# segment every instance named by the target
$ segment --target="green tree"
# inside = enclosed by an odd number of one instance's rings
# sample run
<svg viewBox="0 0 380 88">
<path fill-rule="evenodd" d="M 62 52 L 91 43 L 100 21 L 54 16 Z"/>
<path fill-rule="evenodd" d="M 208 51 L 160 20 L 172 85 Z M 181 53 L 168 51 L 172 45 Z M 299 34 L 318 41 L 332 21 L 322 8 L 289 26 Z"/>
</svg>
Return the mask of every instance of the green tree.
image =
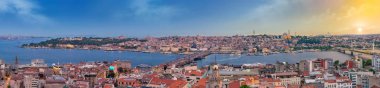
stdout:
<svg viewBox="0 0 380 88">
<path fill-rule="evenodd" d="M 338 61 L 340 60 L 336 60 L 335 62 L 334 60 L 334 66 L 337 70 L 338 68 L 338 66 L 340 62 Z"/>
<path fill-rule="evenodd" d="M 247 85 L 243 85 L 239 88 L 251 88 Z"/>
<path fill-rule="evenodd" d="M 372 64 L 372 60 L 370 59 L 366 60 L 363 60 L 363 66 L 371 66 Z"/>
<path fill-rule="evenodd" d="M 340 62 L 338 61 L 340 60 L 336 60 L 335 62 L 334 60 L 334 66 L 338 66 Z"/>
<path fill-rule="evenodd" d="M 371 68 L 371 69 L 368 70 L 372 72 L 373 72 L 374 75 L 376 71 L 375 70 Z"/>
</svg>

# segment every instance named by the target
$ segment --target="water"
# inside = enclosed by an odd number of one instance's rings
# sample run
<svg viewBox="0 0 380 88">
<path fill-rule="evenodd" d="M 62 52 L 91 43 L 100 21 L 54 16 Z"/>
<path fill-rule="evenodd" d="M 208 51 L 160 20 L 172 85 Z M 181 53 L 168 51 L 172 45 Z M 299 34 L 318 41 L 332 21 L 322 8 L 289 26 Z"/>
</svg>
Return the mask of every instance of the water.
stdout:
<svg viewBox="0 0 380 88">
<path fill-rule="evenodd" d="M 330 58 L 334 60 L 340 60 L 338 61 L 343 62 L 346 60 L 351 59 L 351 57 L 347 55 L 337 52 L 331 51 L 328 51 L 324 52 L 312 52 L 296 53 L 298 54 L 292 53 L 283 53 L 266 56 L 251 56 L 243 55 L 239 56 L 227 54 L 215 54 L 205 57 L 207 58 L 199 61 L 197 61 L 198 66 L 203 66 L 208 65 L 216 60 L 217 63 L 222 64 L 231 64 L 235 65 L 250 64 L 259 63 L 268 64 L 272 64 L 278 61 L 282 62 L 297 63 L 302 60 L 316 59 L 319 58 Z"/>
<path fill-rule="evenodd" d="M 30 63 L 32 59 L 44 59 L 46 64 L 50 65 L 53 63 L 75 63 L 91 61 L 112 61 L 117 59 L 124 60 L 129 60 L 132 62 L 132 66 L 136 66 L 140 64 L 157 65 L 162 63 L 167 62 L 182 56 L 183 55 L 172 54 L 150 53 L 135 52 L 125 51 L 113 51 L 91 50 L 87 50 L 65 49 L 41 49 L 19 48 L 22 44 L 34 42 L 38 42 L 42 41 L 47 40 L 46 38 L 42 38 L 40 39 L 34 39 L 12 40 L 0 40 L 0 59 L 2 59 L 6 63 L 11 64 L 15 63 L 15 57 L 18 56 L 19 58 L 19 63 L 24 64 L 28 64 Z"/>
<path fill-rule="evenodd" d="M 136 66 L 140 64 L 157 65 L 162 63 L 167 62 L 182 56 L 183 55 L 172 54 L 150 53 L 135 52 L 125 51 L 113 51 L 91 50 L 86 50 L 64 49 L 38 49 L 20 48 L 21 45 L 26 43 L 37 42 L 43 41 L 48 39 L 40 38 L 42 39 L 35 39 L 13 40 L 0 40 L 0 59 L 4 60 L 7 63 L 14 63 L 14 59 L 17 55 L 19 58 L 19 63 L 24 64 L 28 64 L 33 59 L 44 59 L 46 63 L 50 65 L 53 63 L 76 63 L 88 61 L 112 61 L 116 59 L 125 60 L 129 60 L 132 62 L 132 66 Z M 233 64 L 237 65 L 242 64 L 263 63 L 267 64 L 274 63 L 277 61 L 286 61 L 290 63 L 295 63 L 301 60 L 320 58 L 331 58 L 335 60 L 340 60 L 340 62 L 351 58 L 350 56 L 336 52 L 331 51 L 327 52 L 309 52 L 294 54 L 290 54 L 284 53 L 266 56 L 244 56 L 246 55 L 238 56 L 232 56 L 228 54 L 215 54 L 208 56 L 204 59 L 197 62 L 199 66 L 207 65 L 214 61 L 215 55 L 218 63 L 225 64 Z"/>
</svg>

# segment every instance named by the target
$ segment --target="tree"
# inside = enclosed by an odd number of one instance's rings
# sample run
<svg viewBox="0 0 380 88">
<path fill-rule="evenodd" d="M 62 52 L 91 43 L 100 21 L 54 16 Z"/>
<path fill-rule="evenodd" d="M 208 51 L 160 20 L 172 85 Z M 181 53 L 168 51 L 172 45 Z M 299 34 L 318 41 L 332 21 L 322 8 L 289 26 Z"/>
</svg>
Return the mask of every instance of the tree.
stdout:
<svg viewBox="0 0 380 88">
<path fill-rule="evenodd" d="M 334 60 L 334 66 L 338 66 L 340 62 L 338 61 L 340 60 L 336 60 L 335 62 Z"/>
<path fill-rule="evenodd" d="M 125 71 L 122 67 L 118 67 L 118 69 L 117 69 L 119 73 L 124 73 Z"/>
<path fill-rule="evenodd" d="M 243 85 L 239 88 L 251 88 L 247 85 Z"/>
<path fill-rule="evenodd" d="M 377 73 L 376 72 L 375 70 L 371 68 L 371 69 L 368 70 L 374 73 L 373 74 Z"/>
<path fill-rule="evenodd" d="M 337 61 L 334 61 L 334 66 L 336 70 L 338 70 L 339 60 L 335 60 Z"/>
<path fill-rule="evenodd" d="M 363 60 L 363 64 L 364 68 L 366 66 L 371 66 L 372 64 L 372 60 L 370 59 L 366 60 Z"/>
</svg>

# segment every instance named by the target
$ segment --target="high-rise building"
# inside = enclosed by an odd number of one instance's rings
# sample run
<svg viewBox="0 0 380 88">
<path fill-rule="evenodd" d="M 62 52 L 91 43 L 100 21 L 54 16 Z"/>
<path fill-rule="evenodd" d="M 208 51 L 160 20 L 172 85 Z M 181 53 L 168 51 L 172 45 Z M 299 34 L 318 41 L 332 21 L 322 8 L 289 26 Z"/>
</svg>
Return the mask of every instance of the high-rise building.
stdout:
<svg viewBox="0 0 380 88">
<path fill-rule="evenodd" d="M 375 43 L 373 43 L 372 46 L 372 51 L 373 55 L 372 62 L 372 66 L 375 68 L 373 69 L 380 70 L 380 57 L 377 55 L 376 54 L 374 50 L 375 50 Z"/>
<path fill-rule="evenodd" d="M 377 55 L 373 55 L 372 62 L 372 66 L 375 68 L 373 69 L 380 70 L 380 57 Z"/>
<path fill-rule="evenodd" d="M 309 69 L 309 64 L 310 64 L 308 60 L 301 60 L 299 64 L 299 69 L 301 72 L 308 71 L 309 71 L 310 67 Z"/>
</svg>

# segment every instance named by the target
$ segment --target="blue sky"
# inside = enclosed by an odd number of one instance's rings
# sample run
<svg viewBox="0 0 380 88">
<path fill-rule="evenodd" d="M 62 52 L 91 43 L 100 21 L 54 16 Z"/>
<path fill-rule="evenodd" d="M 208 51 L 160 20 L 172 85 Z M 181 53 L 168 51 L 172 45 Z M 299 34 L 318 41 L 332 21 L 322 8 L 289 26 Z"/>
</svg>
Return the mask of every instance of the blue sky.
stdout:
<svg viewBox="0 0 380 88">
<path fill-rule="evenodd" d="M 189 35 L 222 35 L 251 34 L 254 29 L 257 33 L 276 34 L 280 34 L 290 30 L 299 32 L 301 34 L 320 34 L 330 32 L 340 32 L 338 31 L 328 31 L 324 30 L 310 29 L 316 27 L 305 27 L 300 25 L 315 26 L 309 24 L 316 24 L 323 25 L 321 21 L 314 19 L 320 17 L 327 18 L 332 14 L 329 11 L 339 7 L 343 0 L 330 1 L 328 0 L 0 0 L 0 35 L 23 35 L 46 36 L 82 36 L 86 35 L 107 36 L 115 36 L 122 35 L 138 37 L 149 36 Z M 323 17 L 327 12 L 328 17 Z M 327 21 L 330 19 L 324 19 Z"/>
</svg>

